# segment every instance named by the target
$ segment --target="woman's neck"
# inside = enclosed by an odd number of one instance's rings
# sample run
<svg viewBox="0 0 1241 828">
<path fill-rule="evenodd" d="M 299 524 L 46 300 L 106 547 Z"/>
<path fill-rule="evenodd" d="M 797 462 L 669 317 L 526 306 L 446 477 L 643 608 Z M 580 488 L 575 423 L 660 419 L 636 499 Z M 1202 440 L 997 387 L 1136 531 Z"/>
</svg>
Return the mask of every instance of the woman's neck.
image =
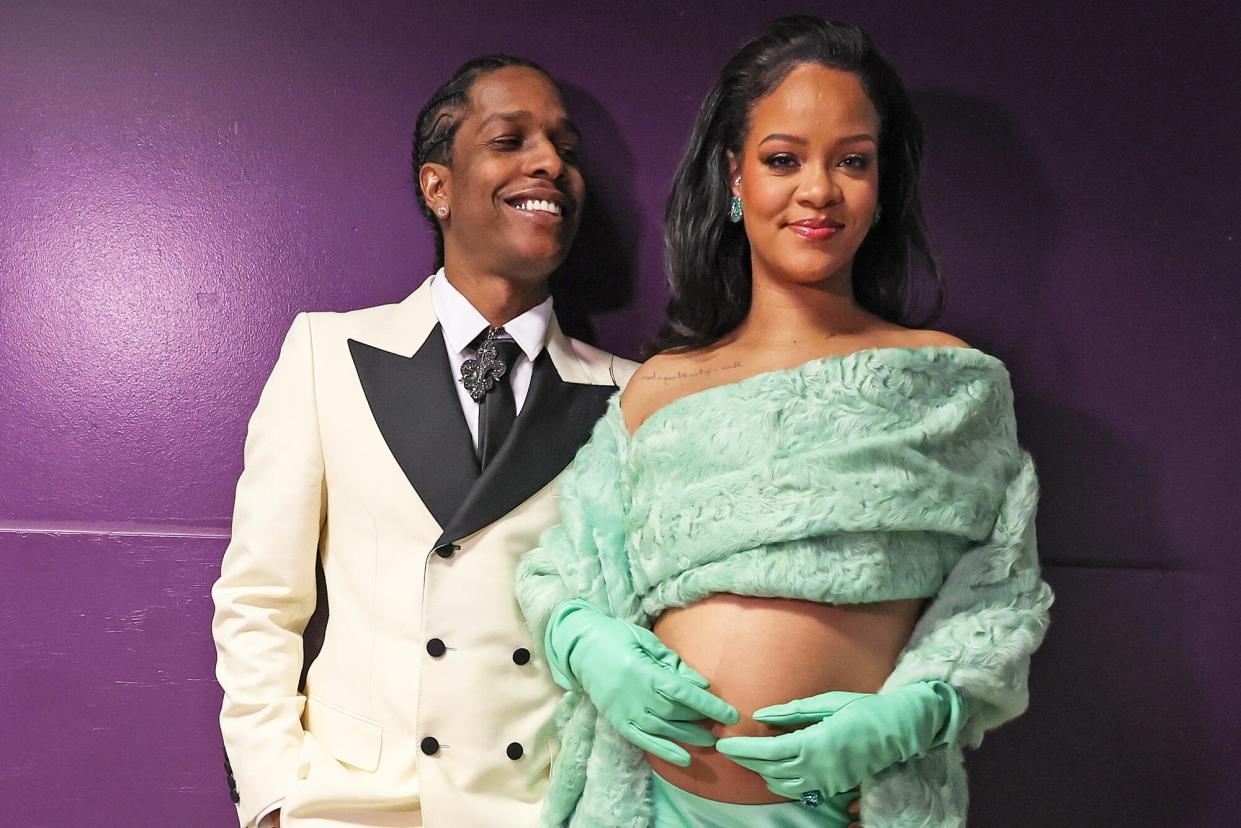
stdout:
<svg viewBox="0 0 1241 828">
<path fill-rule="evenodd" d="M 850 273 L 846 273 L 815 283 L 803 283 L 765 278 L 756 273 L 753 284 L 751 305 L 746 317 L 736 331 L 733 341 L 744 346 L 782 346 L 808 344 L 859 331 L 874 322 L 874 318 L 858 304 L 853 294 Z"/>
</svg>

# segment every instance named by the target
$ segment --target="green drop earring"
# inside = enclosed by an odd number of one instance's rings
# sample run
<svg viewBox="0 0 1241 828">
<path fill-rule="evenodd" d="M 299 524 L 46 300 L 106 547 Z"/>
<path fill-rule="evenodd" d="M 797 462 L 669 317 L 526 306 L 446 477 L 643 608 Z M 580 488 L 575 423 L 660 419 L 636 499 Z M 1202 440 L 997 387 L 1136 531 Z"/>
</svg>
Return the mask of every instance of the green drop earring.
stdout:
<svg viewBox="0 0 1241 828">
<path fill-rule="evenodd" d="M 730 221 L 735 224 L 741 221 L 743 217 L 743 207 L 739 196 L 734 193 L 731 197 L 729 205 L 728 217 Z M 735 186 L 739 186 L 740 182 L 739 176 L 734 183 Z"/>
</svg>

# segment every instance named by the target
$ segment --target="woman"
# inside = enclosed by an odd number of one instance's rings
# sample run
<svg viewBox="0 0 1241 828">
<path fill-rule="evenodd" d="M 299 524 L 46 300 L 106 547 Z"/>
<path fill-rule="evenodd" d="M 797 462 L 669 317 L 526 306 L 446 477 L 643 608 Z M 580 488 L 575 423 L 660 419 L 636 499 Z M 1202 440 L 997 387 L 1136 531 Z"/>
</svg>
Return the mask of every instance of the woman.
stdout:
<svg viewBox="0 0 1241 828">
<path fill-rule="evenodd" d="M 610 408 L 566 476 L 561 497 L 562 525 L 548 531 L 519 567 L 518 597 L 559 684 L 569 690 L 560 712 L 563 741 L 544 818 L 547 825 L 846 826 L 859 816 L 867 826 L 962 826 L 967 806 L 960 749 L 1024 710 L 1029 656 L 1043 637 L 1052 594 L 1038 574 L 1032 519 L 1038 492 L 1032 463 L 1016 442 L 1008 375 L 1002 364 L 951 335 L 904 326 L 911 255 L 935 270 L 923 235 L 917 189 L 921 131 L 900 80 L 860 30 L 807 17 L 784 18 L 731 59 L 703 106 L 670 196 L 666 232 L 672 297 L 659 348 Z"/>
</svg>

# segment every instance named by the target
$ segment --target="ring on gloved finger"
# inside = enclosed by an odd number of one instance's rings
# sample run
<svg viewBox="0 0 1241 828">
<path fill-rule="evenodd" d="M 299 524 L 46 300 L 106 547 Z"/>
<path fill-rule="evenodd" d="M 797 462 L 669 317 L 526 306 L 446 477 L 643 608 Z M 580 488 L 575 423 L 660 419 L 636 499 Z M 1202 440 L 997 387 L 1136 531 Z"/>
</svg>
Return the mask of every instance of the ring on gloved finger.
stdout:
<svg viewBox="0 0 1241 828">
<path fill-rule="evenodd" d="M 822 804 L 823 798 L 821 791 L 817 790 L 804 791 L 801 795 L 801 802 L 808 807 L 816 807 Z"/>
</svg>

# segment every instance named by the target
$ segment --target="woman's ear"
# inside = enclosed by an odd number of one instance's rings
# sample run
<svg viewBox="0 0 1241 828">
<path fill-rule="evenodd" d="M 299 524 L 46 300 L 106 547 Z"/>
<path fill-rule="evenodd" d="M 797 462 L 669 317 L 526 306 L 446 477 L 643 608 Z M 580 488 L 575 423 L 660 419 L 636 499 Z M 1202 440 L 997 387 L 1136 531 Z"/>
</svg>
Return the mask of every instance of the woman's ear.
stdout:
<svg viewBox="0 0 1241 828">
<path fill-rule="evenodd" d="M 447 216 L 451 206 L 451 171 L 447 166 L 438 163 L 427 162 L 419 170 L 418 181 L 426 204 L 438 217 L 443 218 Z"/>
<path fill-rule="evenodd" d="M 730 192 L 736 196 L 740 196 L 740 189 L 739 182 L 741 167 L 740 159 L 732 150 L 726 150 L 726 156 L 728 172 L 728 184 Z"/>
</svg>

